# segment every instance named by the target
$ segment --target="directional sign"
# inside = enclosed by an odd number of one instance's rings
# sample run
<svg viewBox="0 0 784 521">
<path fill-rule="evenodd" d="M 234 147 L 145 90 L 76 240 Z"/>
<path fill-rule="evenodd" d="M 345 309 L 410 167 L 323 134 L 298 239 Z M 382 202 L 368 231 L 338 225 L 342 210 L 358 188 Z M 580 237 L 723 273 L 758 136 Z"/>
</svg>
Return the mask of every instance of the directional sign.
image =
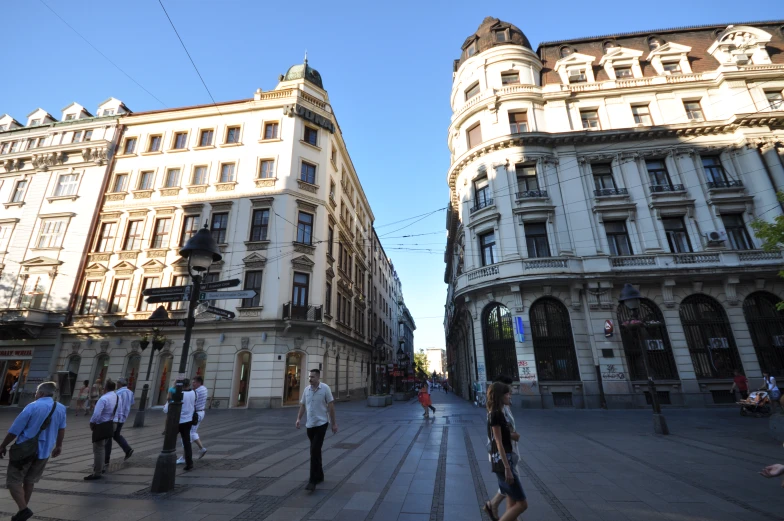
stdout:
<svg viewBox="0 0 784 521">
<path fill-rule="evenodd" d="M 225 318 L 232 319 L 236 317 L 235 313 L 224 309 L 210 306 L 206 310 L 206 312 L 220 316 Z"/>
<path fill-rule="evenodd" d="M 239 291 L 215 291 L 201 292 L 199 295 L 199 300 L 211 300 L 236 299 L 252 298 L 257 294 L 255 290 L 243 290 Z"/>
<path fill-rule="evenodd" d="M 192 287 L 190 284 L 185 286 L 176 286 L 161 288 L 150 288 L 143 290 L 142 295 L 145 296 L 157 296 L 175 294 L 179 294 L 184 293 L 187 289 L 188 293 Z"/>
<path fill-rule="evenodd" d="M 188 284 L 188 286 L 173 287 L 179 290 L 173 293 L 157 294 L 147 297 L 146 302 L 151 304 L 165 302 L 189 301 L 191 296 L 192 286 Z M 171 289 L 169 288 L 154 288 L 157 289 Z"/>
<path fill-rule="evenodd" d="M 202 291 L 214 290 L 226 288 L 235 287 L 241 284 L 240 279 L 228 279 L 230 280 L 218 281 L 204 283 L 201 287 Z"/>
<path fill-rule="evenodd" d="M 116 327 L 146 328 L 165 327 L 173 327 L 175 326 L 184 327 L 186 322 L 185 320 L 171 319 L 166 319 L 152 320 L 148 319 L 134 320 L 128 320 L 123 319 L 115 321 L 114 325 Z"/>
</svg>

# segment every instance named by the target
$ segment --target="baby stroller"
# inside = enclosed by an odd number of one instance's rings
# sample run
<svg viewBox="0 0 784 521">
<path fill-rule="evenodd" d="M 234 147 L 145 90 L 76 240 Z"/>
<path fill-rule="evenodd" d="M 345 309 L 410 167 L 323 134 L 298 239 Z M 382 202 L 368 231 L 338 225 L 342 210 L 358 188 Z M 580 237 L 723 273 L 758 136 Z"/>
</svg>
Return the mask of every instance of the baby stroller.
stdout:
<svg viewBox="0 0 784 521">
<path fill-rule="evenodd" d="M 741 406 L 740 413 L 743 417 L 752 414 L 756 417 L 770 416 L 772 411 L 770 399 L 766 391 L 756 391 L 750 393 L 747 399 L 738 401 L 737 404 Z"/>
</svg>

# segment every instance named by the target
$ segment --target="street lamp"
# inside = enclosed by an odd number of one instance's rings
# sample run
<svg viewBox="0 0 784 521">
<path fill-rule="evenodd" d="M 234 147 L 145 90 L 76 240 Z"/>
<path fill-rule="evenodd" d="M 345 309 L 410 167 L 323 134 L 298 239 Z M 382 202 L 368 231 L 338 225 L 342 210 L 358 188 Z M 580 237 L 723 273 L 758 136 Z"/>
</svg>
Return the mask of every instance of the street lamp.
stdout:
<svg viewBox="0 0 784 521">
<path fill-rule="evenodd" d="M 635 287 L 628 283 L 626 283 L 621 291 L 619 302 L 624 305 L 630 310 L 632 317 L 628 322 L 620 325 L 628 328 L 634 340 L 640 347 L 644 367 L 648 380 L 649 393 L 653 410 L 654 429 L 655 433 L 665 435 L 669 434 L 668 428 L 665 417 L 662 413 L 658 398 L 654 381 L 649 367 L 647 351 L 643 341 L 643 337 L 644 325 L 639 315 L 640 301 L 641 297 L 640 293 Z"/>
<path fill-rule="evenodd" d="M 372 371 L 372 385 L 374 394 L 378 394 L 377 368 L 377 364 L 379 360 L 381 351 L 385 343 L 384 338 L 380 335 L 378 335 L 374 343 L 374 349 L 372 355 L 372 360 L 373 364 Z"/>
<path fill-rule="evenodd" d="M 176 390 L 172 401 L 169 405 L 163 449 L 159 455 L 157 460 L 151 488 L 151 492 L 158 493 L 173 490 L 175 484 L 176 462 L 176 440 L 183 396 L 183 380 L 185 376 L 189 347 L 194 321 L 194 313 L 199 297 L 203 273 L 207 271 L 212 263 L 221 260 L 220 250 L 206 224 L 203 228 L 196 232 L 179 252 L 182 257 L 188 259 L 188 271 L 192 281 L 192 286 L 187 314 L 183 344 L 178 374 L 176 382 Z"/>
<path fill-rule="evenodd" d="M 152 349 L 149 360 L 147 373 L 145 381 L 149 382 L 152 364 L 156 352 L 163 348 L 165 344 L 165 337 L 160 336 L 160 330 L 156 328 L 152 328 Z M 134 419 L 133 427 L 143 427 L 145 421 L 147 397 L 151 385 L 144 383 L 139 409 Z M 169 316 L 164 306 L 159 306 L 151 315 L 147 320 L 155 320 L 168 319 Z M 145 335 L 139 342 L 140 347 L 143 353 L 150 344 Z"/>
</svg>

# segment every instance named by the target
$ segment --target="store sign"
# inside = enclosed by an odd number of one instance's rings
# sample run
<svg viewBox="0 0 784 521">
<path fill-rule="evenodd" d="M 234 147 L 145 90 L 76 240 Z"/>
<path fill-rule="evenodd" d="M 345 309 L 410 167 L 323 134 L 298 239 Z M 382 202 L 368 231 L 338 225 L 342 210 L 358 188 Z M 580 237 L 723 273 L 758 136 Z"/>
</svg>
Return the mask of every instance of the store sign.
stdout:
<svg viewBox="0 0 784 521">
<path fill-rule="evenodd" d="M 33 350 L 29 349 L 25 350 L 0 350 L 0 357 L 31 357 L 33 354 Z"/>
<path fill-rule="evenodd" d="M 333 133 L 334 133 L 335 129 L 334 123 L 329 119 L 300 105 L 288 105 L 283 108 L 285 114 L 291 117 L 295 114 L 308 121 Z"/>
</svg>

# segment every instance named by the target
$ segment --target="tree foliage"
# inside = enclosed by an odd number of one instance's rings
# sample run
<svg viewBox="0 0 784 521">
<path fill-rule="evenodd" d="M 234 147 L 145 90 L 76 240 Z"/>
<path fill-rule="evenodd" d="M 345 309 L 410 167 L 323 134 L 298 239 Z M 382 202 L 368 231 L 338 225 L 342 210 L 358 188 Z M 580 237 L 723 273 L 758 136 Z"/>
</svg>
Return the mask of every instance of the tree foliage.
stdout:
<svg viewBox="0 0 784 521">
<path fill-rule="evenodd" d="M 414 354 L 414 360 L 413 364 L 416 378 L 421 379 L 426 379 L 428 375 L 427 372 L 428 368 L 428 364 L 427 357 L 423 349 L 420 349 L 419 352 Z"/>
<path fill-rule="evenodd" d="M 777 215 L 772 222 L 758 219 L 752 222 L 751 226 L 755 233 L 755 235 L 763 241 L 763 249 L 767 251 L 774 251 L 784 249 L 784 215 Z M 780 202 L 784 202 L 784 192 L 777 192 L 777 197 Z M 784 302 L 777 303 L 777 309 L 784 310 Z M 778 275 L 784 279 L 784 271 L 780 271 Z"/>
</svg>

